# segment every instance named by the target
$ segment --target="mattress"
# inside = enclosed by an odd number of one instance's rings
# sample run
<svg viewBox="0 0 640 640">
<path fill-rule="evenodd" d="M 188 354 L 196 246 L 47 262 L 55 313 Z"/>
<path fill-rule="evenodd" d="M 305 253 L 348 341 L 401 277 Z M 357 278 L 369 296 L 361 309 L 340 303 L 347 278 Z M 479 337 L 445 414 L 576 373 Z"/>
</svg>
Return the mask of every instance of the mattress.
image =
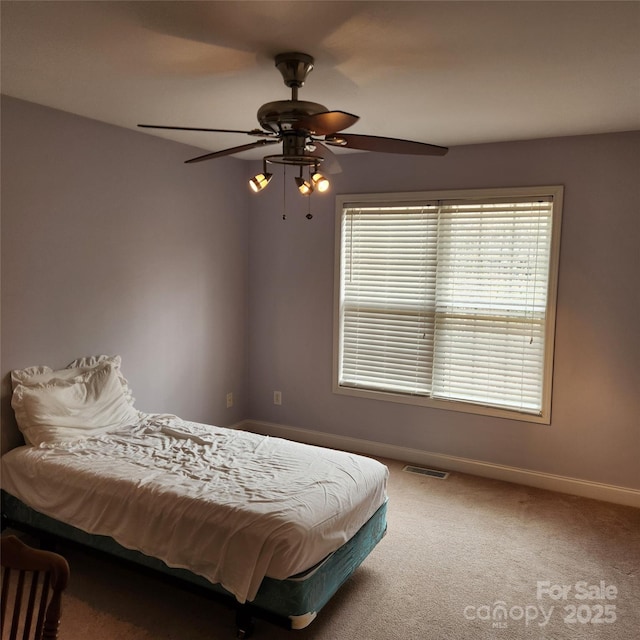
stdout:
<svg viewBox="0 0 640 640">
<path fill-rule="evenodd" d="M 2 456 L 2 488 L 36 511 L 88 533 L 109 536 L 122 546 L 162 560 L 169 567 L 185 569 L 221 586 L 240 602 L 253 601 L 265 577 L 281 581 L 311 568 L 348 542 L 385 502 L 388 471 L 383 464 L 366 457 L 240 431 L 185 421 L 176 416 L 149 415 L 132 427 L 78 441 L 35 447 L 20 447 Z"/>
</svg>

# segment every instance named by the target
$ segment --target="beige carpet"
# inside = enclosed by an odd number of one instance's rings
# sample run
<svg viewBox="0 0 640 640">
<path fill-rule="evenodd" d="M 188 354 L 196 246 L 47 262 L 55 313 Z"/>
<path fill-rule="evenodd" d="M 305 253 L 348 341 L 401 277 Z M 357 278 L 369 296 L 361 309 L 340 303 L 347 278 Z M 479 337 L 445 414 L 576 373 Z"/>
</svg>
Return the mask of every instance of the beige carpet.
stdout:
<svg viewBox="0 0 640 640">
<path fill-rule="evenodd" d="M 408 474 L 398 461 L 383 460 L 390 468 L 388 535 L 306 630 L 290 632 L 258 619 L 253 637 L 257 640 L 437 640 L 592 639 L 631 640 L 640 636 L 640 510 L 454 473 L 446 481 Z M 71 565 L 72 581 L 64 600 L 61 640 L 229 640 L 235 637 L 234 612 L 226 606 L 71 546 L 61 546 Z M 493 619 L 500 606 L 502 602 L 507 617 Z"/>
</svg>

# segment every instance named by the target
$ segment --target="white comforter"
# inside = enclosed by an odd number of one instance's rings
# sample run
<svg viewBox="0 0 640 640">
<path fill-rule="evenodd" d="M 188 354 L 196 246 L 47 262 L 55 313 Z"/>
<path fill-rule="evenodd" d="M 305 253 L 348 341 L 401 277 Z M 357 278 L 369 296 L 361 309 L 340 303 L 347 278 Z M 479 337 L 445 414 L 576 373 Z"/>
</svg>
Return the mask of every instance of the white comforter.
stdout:
<svg viewBox="0 0 640 640">
<path fill-rule="evenodd" d="M 90 533 L 108 535 L 126 547 L 162 559 L 168 566 L 185 568 L 223 586 L 241 602 L 253 600 L 264 576 L 283 579 L 309 568 L 349 540 L 385 500 L 388 471 L 384 465 L 366 457 L 230 429 L 183 421 L 175 416 L 149 415 L 137 425 L 101 436 L 53 446 L 21 447 L 8 452 L 2 459 L 2 488 L 38 511 Z"/>
</svg>

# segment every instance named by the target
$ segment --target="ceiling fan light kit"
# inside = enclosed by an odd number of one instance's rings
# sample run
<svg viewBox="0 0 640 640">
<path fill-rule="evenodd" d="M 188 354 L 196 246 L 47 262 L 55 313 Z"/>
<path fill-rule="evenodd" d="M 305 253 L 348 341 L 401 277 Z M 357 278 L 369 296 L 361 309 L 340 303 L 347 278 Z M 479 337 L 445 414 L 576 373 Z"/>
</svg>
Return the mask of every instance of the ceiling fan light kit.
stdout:
<svg viewBox="0 0 640 640">
<path fill-rule="evenodd" d="M 323 162 L 329 173 L 340 171 L 338 159 L 331 150 L 331 146 L 376 152 L 421 155 L 445 155 L 448 148 L 415 141 L 376 136 L 340 133 L 358 122 L 359 116 L 342 111 L 329 111 L 324 105 L 313 102 L 298 100 L 298 91 L 303 85 L 314 66 L 314 58 L 308 54 L 295 52 L 278 54 L 275 58 L 275 65 L 281 73 L 285 85 L 291 89 L 291 99 L 268 102 L 258 109 L 257 118 L 261 128 L 247 131 L 237 130 L 139 124 L 139 127 L 149 128 L 214 132 L 239 133 L 261 138 L 255 142 L 202 155 L 185 161 L 193 163 L 233 154 L 277 143 L 282 143 L 281 153 L 263 156 L 263 171 L 249 180 L 249 186 L 256 193 L 266 188 L 274 175 L 267 171 L 267 164 L 291 165 L 300 167 L 300 174 L 295 180 L 299 193 L 309 196 L 314 192 L 326 192 L 330 185 L 329 180 L 318 170 Z M 308 170 L 309 178 L 305 180 L 303 173 L 304 167 Z"/>
</svg>

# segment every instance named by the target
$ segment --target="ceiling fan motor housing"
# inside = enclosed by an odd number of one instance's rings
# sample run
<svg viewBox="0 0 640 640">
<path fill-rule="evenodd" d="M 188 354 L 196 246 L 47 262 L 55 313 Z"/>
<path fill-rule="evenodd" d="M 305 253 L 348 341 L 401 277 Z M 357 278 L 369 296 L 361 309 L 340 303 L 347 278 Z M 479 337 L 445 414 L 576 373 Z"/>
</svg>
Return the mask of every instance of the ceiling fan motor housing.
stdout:
<svg viewBox="0 0 640 640">
<path fill-rule="evenodd" d="M 327 108 L 321 104 L 313 102 L 296 100 L 282 100 L 267 103 L 261 106 L 257 113 L 257 117 L 258 121 L 263 128 L 269 131 L 276 133 L 292 129 L 292 125 L 302 118 L 321 113 L 326 112 Z"/>
</svg>

